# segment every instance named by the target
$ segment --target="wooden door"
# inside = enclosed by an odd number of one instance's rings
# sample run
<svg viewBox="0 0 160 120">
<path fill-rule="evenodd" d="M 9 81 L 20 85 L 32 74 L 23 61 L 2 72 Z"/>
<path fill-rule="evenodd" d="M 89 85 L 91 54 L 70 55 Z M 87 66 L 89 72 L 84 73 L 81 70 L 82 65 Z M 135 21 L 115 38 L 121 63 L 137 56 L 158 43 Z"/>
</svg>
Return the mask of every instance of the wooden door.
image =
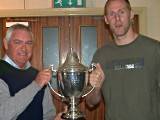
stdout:
<svg viewBox="0 0 160 120">
<path fill-rule="evenodd" d="M 80 60 L 81 60 L 82 56 L 81 49 L 82 49 L 81 42 L 81 28 L 85 26 L 85 27 L 89 26 L 88 27 L 92 26 L 96 28 L 97 36 L 96 34 L 97 37 L 96 42 L 97 40 L 97 44 L 96 48 L 99 47 L 100 47 L 105 44 L 109 37 L 110 37 L 108 29 L 104 22 L 103 17 L 91 16 L 74 16 L 70 17 L 58 17 L 38 18 L 40 23 L 37 27 L 41 27 L 39 28 L 38 28 L 34 30 L 35 32 L 39 30 L 36 30 L 39 29 L 41 32 L 41 34 L 42 34 L 42 27 L 43 28 L 57 27 L 59 32 L 59 56 L 59 64 L 61 64 L 63 63 L 70 48 L 71 46 L 73 49 L 77 54 Z M 104 105 L 103 101 L 100 103 L 98 107 L 96 107 L 93 109 L 88 108 L 85 103 L 85 100 L 83 100 L 79 106 L 82 112 L 86 113 L 86 119 L 89 120 L 103 120 L 104 118 Z M 56 104 L 57 108 L 57 112 L 58 112 L 62 111 L 63 107 L 63 105 L 60 99 L 56 96 L 55 95 L 56 99 L 54 99 L 54 101 Z M 36 43 L 40 45 L 36 45 L 42 47 L 42 42 L 43 41 L 42 38 L 36 38 L 42 41 L 36 42 Z M 42 68 L 44 64 L 40 64 L 40 68 Z M 33 65 L 35 61 L 36 62 L 37 59 L 33 60 Z M 36 57 L 43 55 L 42 52 L 41 54 Z M 38 35 L 39 37 L 42 36 L 42 35 Z M 89 56 L 92 58 L 92 55 Z M 41 56 L 41 60 L 42 62 L 42 58 Z"/>
<path fill-rule="evenodd" d="M 34 46 L 33 56 L 31 60 L 33 66 L 38 69 L 40 70 L 47 66 L 43 65 L 45 64 L 44 58 L 45 58 L 47 53 L 44 52 L 44 48 L 45 48 L 44 44 L 47 43 L 49 38 L 45 37 L 44 30 L 51 28 L 55 28 L 57 31 L 57 37 L 55 36 L 51 37 L 53 40 L 53 43 L 52 43 L 52 39 L 50 45 L 51 44 L 58 44 L 57 45 L 57 54 L 58 65 L 62 64 L 65 60 L 68 51 L 71 45 L 73 49 L 77 54 L 81 62 L 83 63 L 83 52 L 87 53 L 89 51 L 83 51 L 84 47 L 84 45 L 86 45 L 90 47 L 91 39 L 86 44 L 82 44 L 83 40 L 82 32 L 85 33 L 81 30 L 84 28 L 88 28 L 93 27 L 96 35 L 96 45 L 94 49 L 96 49 L 106 44 L 106 42 L 112 42 L 112 37 L 110 33 L 110 31 L 108 27 L 104 22 L 103 16 L 66 16 L 64 17 L 60 16 L 58 17 L 36 17 L 14 18 L 8 18 L 10 19 L 3 18 L 1 23 L 3 23 L 2 31 L 5 33 L 6 28 L 5 27 L 5 22 L 10 21 L 28 21 L 34 35 L 35 39 L 35 48 Z M 100 103 L 100 104 L 94 108 L 88 108 L 85 103 L 85 99 L 79 104 L 81 111 L 82 111 L 86 113 L 86 119 L 89 120 L 103 120 L 104 118 L 104 104 L 102 99 Z M 57 109 L 57 113 L 63 110 L 63 105 L 59 97 L 57 97 L 54 93 L 53 95 L 54 101 Z M 138 31 L 138 24 L 135 24 L 134 30 Z M 138 16 L 135 17 L 136 23 L 138 23 Z M 90 59 L 91 59 L 93 54 L 90 54 Z M 55 52 L 54 49 L 51 53 L 51 54 Z M 5 34 L 2 34 L 3 38 Z M 53 57 L 53 63 L 55 59 Z M 58 38 L 56 40 L 56 41 L 53 39 Z M 51 56 L 53 55 L 48 54 Z"/>
</svg>

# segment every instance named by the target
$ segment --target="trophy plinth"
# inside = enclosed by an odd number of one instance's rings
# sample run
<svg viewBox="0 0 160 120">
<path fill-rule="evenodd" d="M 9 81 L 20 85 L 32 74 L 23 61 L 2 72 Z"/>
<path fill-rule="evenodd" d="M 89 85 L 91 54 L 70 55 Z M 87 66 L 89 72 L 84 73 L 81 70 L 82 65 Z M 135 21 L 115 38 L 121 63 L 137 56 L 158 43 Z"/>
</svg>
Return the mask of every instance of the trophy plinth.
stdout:
<svg viewBox="0 0 160 120">
<path fill-rule="evenodd" d="M 66 113 L 62 114 L 62 118 L 68 120 L 85 120 L 85 116 L 84 113 L 80 112 L 78 108 L 78 105 L 80 101 L 80 99 L 84 97 L 90 93 L 94 88 L 93 86 L 92 88 L 89 92 L 85 93 L 88 86 L 88 77 L 89 71 L 93 70 L 93 68 L 90 69 L 81 64 L 79 61 L 77 54 L 71 49 L 69 53 L 68 52 L 67 57 L 64 63 L 57 69 L 59 70 L 55 70 L 52 68 L 53 73 L 54 72 L 56 72 L 57 79 L 58 91 L 60 91 L 60 93 L 57 93 L 53 88 L 49 81 L 49 83 L 50 89 L 58 95 L 63 98 L 63 100 L 67 103 L 68 107 L 68 111 Z M 52 83 L 52 80 L 51 81 Z"/>
</svg>

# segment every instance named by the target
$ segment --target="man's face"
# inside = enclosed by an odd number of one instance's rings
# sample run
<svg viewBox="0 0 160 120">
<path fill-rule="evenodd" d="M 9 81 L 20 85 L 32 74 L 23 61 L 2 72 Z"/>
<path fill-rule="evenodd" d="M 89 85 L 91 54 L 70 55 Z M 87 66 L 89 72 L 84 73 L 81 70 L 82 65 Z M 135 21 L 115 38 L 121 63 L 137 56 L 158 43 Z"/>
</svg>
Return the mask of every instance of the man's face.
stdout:
<svg viewBox="0 0 160 120">
<path fill-rule="evenodd" d="M 132 20 L 134 15 L 133 14 L 127 7 L 127 4 L 122 0 L 114 0 L 110 2 L 107 9 L 107 15 L 105 17 L 106 22 L 109 24 L 110 28 L 115 36 L 118 37 L 120 37 L 126 35 L 129 30 L 131 26 L 131 20 Z"/>
<path fill-rule="evenodd" d="M 32 56 L 33 42 L 31 34 L 24 30 L 20 30 L 18 29 L 14 31 L 13 32 L 11 36 L 10 40 L 8 44 L 7 55 L 21 68 L 23 68 L 27 62 L 31 57 Z"/>
</svg>

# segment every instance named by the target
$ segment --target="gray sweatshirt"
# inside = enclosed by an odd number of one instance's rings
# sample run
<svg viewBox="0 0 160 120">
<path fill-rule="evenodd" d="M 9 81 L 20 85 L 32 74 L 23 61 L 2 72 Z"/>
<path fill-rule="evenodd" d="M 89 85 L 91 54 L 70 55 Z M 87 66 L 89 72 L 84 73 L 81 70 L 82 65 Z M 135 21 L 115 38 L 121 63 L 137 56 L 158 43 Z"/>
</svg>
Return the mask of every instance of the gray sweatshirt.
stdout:
<svg viewBox="0 0 160 120">
<path fill-rule="evenodd" d="M 0 79 L 0 120 L 16 120 L 17 116 L 22 113 L 25 109 L 30 103 L 33 99 L 37 92 L 41 89 L 36 82 L 33 81 L 32 83 L 25 88 L 16 93 L 15 96 L 10 96 L 10 94 L 9 89 L 7 85 L 4 81 Z M 43 102 L 43 120 L 53 120 L 54 117 L 56 113 L 55 107 L 52 101 L 52 97 L 49 89 L 48 86 L 45 90 L 45 92 Z"/>
</svg>

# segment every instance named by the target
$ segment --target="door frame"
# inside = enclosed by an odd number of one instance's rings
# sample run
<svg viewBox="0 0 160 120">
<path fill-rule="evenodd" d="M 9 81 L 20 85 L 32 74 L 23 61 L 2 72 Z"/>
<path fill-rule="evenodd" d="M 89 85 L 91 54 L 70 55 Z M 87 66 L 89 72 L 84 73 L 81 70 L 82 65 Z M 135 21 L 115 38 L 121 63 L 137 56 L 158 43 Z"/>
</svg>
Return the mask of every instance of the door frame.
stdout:
<svg viewBox="0 0 160 120">
<path fill-rule="evenodd" d="M 0 10 L 0 14 L 1 18 L 6 17 L 34 17 L 51 16 L 73 16 L 90 15 L 103 15 L 104 11 L 104 8 L 102 7 L 94 7 L 92 8 L 56 8 L 36 9 L 22 9 L 18 10 L 16 9 L 12 9 Z M 145 34 L 147 34 L 147 8 L 145 7 L 132 7 L 133 11 L 139 16 L 139 27 L 140 33 Z"/>
</svg>

